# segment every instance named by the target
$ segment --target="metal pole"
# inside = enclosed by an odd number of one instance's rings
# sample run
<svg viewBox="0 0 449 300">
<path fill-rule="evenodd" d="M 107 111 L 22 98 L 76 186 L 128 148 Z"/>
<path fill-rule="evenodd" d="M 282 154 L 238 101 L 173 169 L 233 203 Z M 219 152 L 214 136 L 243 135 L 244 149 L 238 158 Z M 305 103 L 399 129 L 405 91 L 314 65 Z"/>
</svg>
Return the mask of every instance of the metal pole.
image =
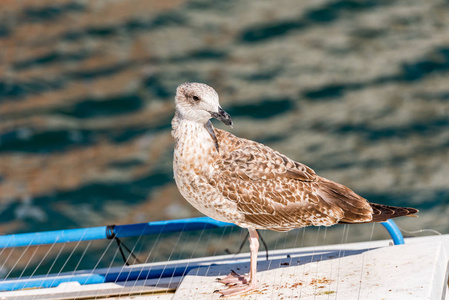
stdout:
<svg viewBox="0 0 449 300">
<path fill-rule="evenodd" d="M 400 245 L 405 243 L 404 240 L 403 236 L 399 228 L 396 224 L 392 219 L 390 219 L 385 222 L 380 223 L 385 227 L 385 228 L 388 232 L 393 240 L 395 246 L 396 245 Z"/>
<path fill-rule="evenodd" d="M 0 249 L 5 248 L 51 244 L 83 241 L 105 239 L 115 236 L 119 238 L 153 234 L 157 234 L 161 232 L 175 232 L 183 230 L 189 231 L 232 226 L 236 224 L 222 222 L 206 217 L 201 217 L 197 218 L 181 219 L 176 220 L 158 221 L 145 223 L 96 227 L 88 228 L 62 230 L 42 232 L 17 234 L 0 236 Z"/>
</svg>

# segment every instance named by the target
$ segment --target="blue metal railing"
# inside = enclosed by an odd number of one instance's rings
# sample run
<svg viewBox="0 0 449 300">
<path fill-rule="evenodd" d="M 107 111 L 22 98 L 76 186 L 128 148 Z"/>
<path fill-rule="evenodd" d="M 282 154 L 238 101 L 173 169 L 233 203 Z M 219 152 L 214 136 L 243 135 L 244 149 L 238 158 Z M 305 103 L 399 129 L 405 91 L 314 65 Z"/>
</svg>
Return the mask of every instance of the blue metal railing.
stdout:
<svg viewBox="0 0 449 300">
<path fill-rule="evenodd" d="M 106 226 L 87 228 L 62 230 L 42 232 L 7 235 L 0 236 L 0 249 L 5 248 L 51 244 L 106 239 L 115 236 L 119 238 L 172 232 L 200 230 L 232 226 L 236 226 L 235 224 L 222 222 L 206 217 L 200 217 L 198 218 L 193 218 L 133 224 L 110 226 Z M 395 245 L 404 244 L 403 236 L 394 221 L 390 219 L 386 222 L 380 223 L 386 228 L 393 240 Z"/>
<path fill-rule="evenodd" d="M 208 229 L 232 226 L 236 226 L 235 224 L 222 222 L 206 217 L 172 220 L 133 224 L 95 227 L 89 228 L 74 229 L 29 233 L 17 234 L 0 236 L 0 248 L 6 248 L 41 245 L 59 243 L 75 242 L 84 241 L 106 239 L 110 238 L 114 236 L 120 238 L 154 234 L 184 231 L 188 231 Z"/>
<path fill-rule="evenodd" d="M 385 222 L 383 222 L 381 223 L 388 232 L 393 240 L 395 246 L 396 245 L 404 244 L 404 239 L 402 234 L 399 228 L 396 224 L 392 219 L 390 219 Z"/>
<path fill-rule="evenodd" d="M 237 226 L 235 224 L 222 222 L 206 217 L 183 219 L 124 225 L 107 226 L 79 229 L 75 229 L 30 233 L 17 234 L 0 236 L 0 249 L 5 248 L 28 246 L 33 246 L 57 243 L 77 242 L 82 241 L 128 237 L 173 232 L 199 230 L 233 226 Z M 7 279 L 0 282 L 0 291 L 10 291 L 28 288 L 42 288 L 55 287 L 64 282 L 78 282 L 81 284 L 95 284 L 109 282 L 118 282 L 126 280 L 137 280 L 175 276 L 180 276 L 187 273 L 192 266 L 187 266 L 179 268 L 153 268 L 144 272 L 140 271 L 131 271 L 116 273 L 103 273 L 80 274 L 69 276 L 60 277 L 56 276 L 34 277 L 15 279 Z M 395 245 L 404 244 L 403 236 L 394 221 L 389 220 L 386 222 L 381 223 L 388 231 Z"/>
</svg>

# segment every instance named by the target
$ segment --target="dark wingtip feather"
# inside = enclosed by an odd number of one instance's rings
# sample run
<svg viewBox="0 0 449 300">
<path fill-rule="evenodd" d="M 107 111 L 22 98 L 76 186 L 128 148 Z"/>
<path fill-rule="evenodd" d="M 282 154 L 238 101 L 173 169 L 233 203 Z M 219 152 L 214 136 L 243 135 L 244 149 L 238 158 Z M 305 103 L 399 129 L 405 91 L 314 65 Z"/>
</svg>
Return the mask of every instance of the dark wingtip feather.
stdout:
<svg viewBox="0 0 449 300">
<path fill-rule="evenodd" d="M 420 211 L 414 208 L 404 207 L 398 207 L 379 204 L 373 203 L 369 203 L 373 210 L 372 220 L 365 222 L 353 222 L 344 220 L 339 222 L 339 224 L 346 224 L 363 223 L 384 222 L 390 219 L 403 216 L 414 217 L 419 217 L 414 215 Z"/>
<path fill-rule="evenodd" d="M 379 204 L 374 203 L 370 203 L 370 204 L 373 209 L 373 217 L 371 222 L 383 222 L 388 220 L 389 219 L 404 216 L 415 216 L 413 215 L 419 212 L 418 210 L 414 208 L 404 207 L 398 207 Z"/>
</svg>

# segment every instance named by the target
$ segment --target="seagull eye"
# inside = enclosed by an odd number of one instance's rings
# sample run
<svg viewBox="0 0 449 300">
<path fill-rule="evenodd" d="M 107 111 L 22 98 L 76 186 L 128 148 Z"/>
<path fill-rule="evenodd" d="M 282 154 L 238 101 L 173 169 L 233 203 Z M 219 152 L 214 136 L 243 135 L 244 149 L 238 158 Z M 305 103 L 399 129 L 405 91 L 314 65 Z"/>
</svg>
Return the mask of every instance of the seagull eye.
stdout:
<svg viewBox="0 0 449 300">
<path fill-rule="evenodd" d="M 192 100 L 198 101 L 201 99 L 199 97 L 195 95 L 196 96 L 191 97 L 194 99 Z"/>
</svg>

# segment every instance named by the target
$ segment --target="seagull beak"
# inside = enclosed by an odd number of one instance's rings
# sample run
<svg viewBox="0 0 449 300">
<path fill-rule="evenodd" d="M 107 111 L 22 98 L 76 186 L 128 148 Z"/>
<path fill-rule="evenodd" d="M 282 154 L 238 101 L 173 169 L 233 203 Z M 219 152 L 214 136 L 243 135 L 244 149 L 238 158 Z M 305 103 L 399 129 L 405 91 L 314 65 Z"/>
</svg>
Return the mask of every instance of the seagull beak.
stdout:
<svg viewBox="0 0 449 300">
<path fill-rule="evenodd" d="M 230 115 L 226 112 L 220 107 L 219 108 L 218 112 L 211 112 L 211 116 L 223 122 L 225 125 L 233 127 L 233 123 Z"/>
</svg>

